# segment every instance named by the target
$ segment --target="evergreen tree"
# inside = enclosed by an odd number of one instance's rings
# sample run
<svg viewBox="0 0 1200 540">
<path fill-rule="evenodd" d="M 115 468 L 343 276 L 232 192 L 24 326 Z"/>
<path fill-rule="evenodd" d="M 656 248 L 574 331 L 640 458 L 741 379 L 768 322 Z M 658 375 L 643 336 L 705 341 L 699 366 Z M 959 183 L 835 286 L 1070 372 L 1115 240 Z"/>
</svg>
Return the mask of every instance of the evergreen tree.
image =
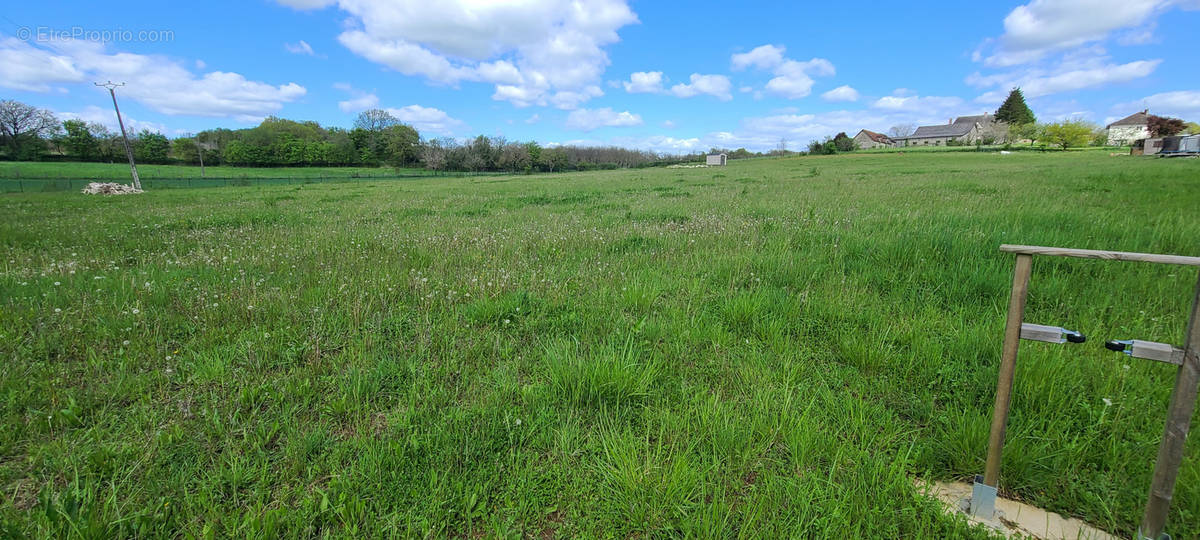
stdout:
<svg viewBox="0 0 1200 540">
<path fill-rule="evenodd" d="M 1007 123 L 1011 125 L 1021 125 L 1030 124 L 1036 122 L 1036 117 L 1026 103 L 1020 88 L 1014 88 L 1010 93 L 1005 101 L 995 113 L 995 120 Z"/>
</svg>

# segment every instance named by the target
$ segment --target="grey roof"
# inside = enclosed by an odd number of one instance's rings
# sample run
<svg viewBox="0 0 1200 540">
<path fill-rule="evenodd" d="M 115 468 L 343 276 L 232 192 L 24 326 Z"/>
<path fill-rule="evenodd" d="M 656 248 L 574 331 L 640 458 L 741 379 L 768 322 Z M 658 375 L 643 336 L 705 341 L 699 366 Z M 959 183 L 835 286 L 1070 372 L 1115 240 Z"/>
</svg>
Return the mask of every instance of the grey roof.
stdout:
<svg viewBox="0 0 1200 540">
<path fill-rule="evenodd" d="M 985 124 L 991 121 L 991 115 L 986 113 L 982 115 L 957 117 L 954 122 L 956 124 L 964 123 L 969 124 Z"/>
<path fill-rule="evenodd" d="M 906 138 L 949 137 L 960 137 L 967 134 L 974 128 L 974 124 L 958 123 L 952 124 L 929 126 L 924 126 L 918 127 L 916 131 Z"/>
<path fill-rule="evenodd" d="M 1111 124 L 1107 127 L 1118 126 L 1144 126 L 1148 125 L 1148 110 L 1144 110 L 1126 117 Z"/>
</svg>

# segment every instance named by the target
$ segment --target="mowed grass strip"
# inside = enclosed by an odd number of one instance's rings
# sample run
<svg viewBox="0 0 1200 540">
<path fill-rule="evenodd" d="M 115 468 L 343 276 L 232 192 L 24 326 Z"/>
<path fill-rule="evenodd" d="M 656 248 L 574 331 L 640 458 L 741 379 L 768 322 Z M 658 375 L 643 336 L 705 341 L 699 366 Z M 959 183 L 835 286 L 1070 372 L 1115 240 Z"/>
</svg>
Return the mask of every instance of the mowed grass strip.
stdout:
<svg viewBox="0 0 1200 540">
<path fill-rule="evenodd" d="M 916 492 L 911 478 L 966 478 L 982 470 L 1013 259 L 996 248 L 1009 243 L 1200 255 L 1200 165 L 1194 160 L 1137 159 L 1090 152 L 1063 154 L 907 153 L 742 161 L 721 169 L 656 169 L 550 175 L 153 191 L 139 196 L 97 197 L 70 193 L 5 195 L 0 205 L 0 535 L 41 537 L 292 536 L 825 537 L 984 538 Z M 1197 276 L 1194 269 L 1146 264 L 1037 258 L 1026 320 L 1083 330 L 1091 342 L 1076 348 L 1026 342 L 1021 348 L 1001 492 L 1131 537 L 1140 519 L 1174 374 L 1170 366 L 1107 353 L 1097 343 L 1116 337 L 1179 343 Z M 1167 529 L 1178 539 L 1200 536 L 1200 443 L 1191 438 Z"/>
</svg>

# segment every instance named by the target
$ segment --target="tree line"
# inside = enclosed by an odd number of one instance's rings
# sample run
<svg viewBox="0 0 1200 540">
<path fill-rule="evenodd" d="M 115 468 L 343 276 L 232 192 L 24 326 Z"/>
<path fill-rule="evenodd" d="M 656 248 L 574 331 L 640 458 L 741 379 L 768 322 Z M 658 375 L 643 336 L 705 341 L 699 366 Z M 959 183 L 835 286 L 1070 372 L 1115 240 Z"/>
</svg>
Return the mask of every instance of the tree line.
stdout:
<svg viewBox="0 0 1200 540">
<path fill-rule="evenodd" d="M 535 142 L 510 141 L 502 137 L 479 136 L 462 141 L 448 137 L 423 138 L 415 127 L 405 124 L 386 111 L 377 109 L 360 112 L 351 128 L 323 126 L 316 122 L 269 117 L 254 127 L 236 130 L 217 128 L 169 139 L 165 135 L 144 129 L 128 135 L 134 156 L 139 163 L 224 165 L 252 167 L 351 166 L 411 168 L 451 171 L 549 172 L 658 166 L 701 159 L 702 154 L 674 155 L 610 146 L 543 146 Z M 0 106 L 0 158 L 32 162 L 40 160 L 116 162 L 125 159 L 121 134 L 101 124 L 72 119 L 61 121 L 49 111 L 14 101 L 1 101 Z"/>
</svg>

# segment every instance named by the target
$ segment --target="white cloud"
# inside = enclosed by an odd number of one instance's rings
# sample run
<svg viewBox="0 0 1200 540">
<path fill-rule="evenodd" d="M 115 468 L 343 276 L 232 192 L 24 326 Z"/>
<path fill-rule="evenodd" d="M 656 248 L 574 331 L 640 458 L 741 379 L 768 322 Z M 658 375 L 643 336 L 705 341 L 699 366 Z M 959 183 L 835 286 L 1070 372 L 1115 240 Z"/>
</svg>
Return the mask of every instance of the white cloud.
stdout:
<svg viewBox="0 0 1200 540">
<path fill-rule="evenodd" d="M 811 94 L 814 76 L 831 76 L 837 73 L 832 63 L 822 58 L 814 58 L 805 62 L 784 58 L 785 47 L 771 45 L 764 45 L 754 49 L 747 53 L 736 54 L 731 57 L 731 66 L 736 70 L 751 67 L 762 70 L 770 70 L 775 75 L 765 86 L 765 91 L 790 99 L 798 99 L 806 97 Z"/>
<path fill-rule="evenodd" d="M 785 48 L 781 46 L 777 46 L 768 44 L 760 46 L 746 53 L 734 54 L 731 58 L 731 66 L 734 71 L 745 69 L 749 67 L 764 70 L 769 70 L 774 68 L 783 63 Z"/>
<path fill-rule="evenodd" d="M 284 46 L 287 51 L 291 53 L 304 55 L 315 56 L 314 50 L 312 48 L 306 41 L 300 40 L 299 42 L 294 44 L 290 43 L 285 43 Z"/>
<path fill-rule="evenodd" d="M 535 124 L 540 121 L 540 115 L 535 113 L 529 117 L 524 121 L 527 124 Z"/>
<path fill-rule="evenodd" d="M 892 111 L 904 111 L 912 113 L 930 113 L 937 112 L 939 117 L 942 113 L 954 114 L 954 111 L 963 106 L 964 102 L 960 97 L 949 96 L 890 95 L 880 98 L 871 104 L 871 108 Z"/>
<path fill-rule="evenodd" d="M 616 112 L 609 107 L 598 109 L 577 109 L 568 114 L 566 124 L 567 128 L 589 131 L 602 127 L 624 127 L 641 125 L 643 122 L 641 116 L 628 111 Z"/>
<path fill-rule="evenodd" d="M 445 0 L 432 9 L 427 1 L 399 0 L 387 2 L 363 0 L 339 0 L 336 5 L 350 16 L 338 40 L 354 53 L 406 75 L 423 77 L 436 84 L 456 85 L 462 82 L 483 82 L 495 85 L 494 99 L 508 101 L 518 106 L 552 105 L 569 110 L 600 94 L 598 83 L 610 60 L 603 47 L 619 41 L 617 30 L 638 20 L 624 0 L 527 0 L 519 2 L 482 2 L 475 0 Z M 333 1 L 309 0 L 277 0 L 300 10 L 331 6 Z"/>
<path fill-rule="evenodd" d="M 300 98 L 306 94 L 305 87 L 292 83 L 277 86 L 247 79 L 239 73 L 214 71 L 198 75 L 174 60 L 161 56 L 111 52 L 104 43 L 70 40 L 53 41 L 40 48 L 14 39 L 4 39 L 0 44 L 0 86 L 42 92 L 51 90 L 56 83 L 83 83 L 90 87 L 90 81 L 109 80 L 128 83 L 118 92 L 122 98 L 134 100 L 158 112 L 166 114 L 233 118 L 244 121 L 255 121 L 280 110 L 284 104 Z M 43 66 L 39 71 L 28 69 L 39 64 Z"/>
<path fill-rule="evenodd" d="M 100 107 L 95 105 L 90 105 L 79 111 L 71 112 L 56 112 L 55 115 L 62 120 L 78 119 L 88 123 L 97 123 L 103 125 L 114 133 L 120 134 L 120 127 L 114 110 Z M 164 133 L 168 131 L 166 125 L 159 123 L 142 121 L 123 113 L 122 118 L 128 133 L 132 135 L 146 130 L 158 133 Z"/>
<path fill-rule="evenodd" d="M 560 90 L 549 96 L 548 100 L 550 104 L 560 109 L 567 110 L 572 110 L 577 108 L 583 103 L 593 98 L 603 96 L 604 92 L 597 86 L 591 85 L 577 91 L 567 90 Z"/>
<path fill-rule="evenodd" d="M 16 38 L 4 38 L 0 43 L 0 86 L 21 90 L 39 92 L 49 92 L 54 84 L 85 82 L 86 74 L 78 68 L 70 57 L 32 46 Z"/>
<path fill-rule="evenodd" d="M 686 84 L 677 84 L 671 87 L 671 93 L 676 96 L 685 98 L 703 94 L 714 96 L 723 101 L 728 101 L 732 99 L 731 90 L 732 85 L 728 77 L 721 75 L 704 75 L 695 73 L 690 76 L 690 82 Z"/>
<path fill-rule="evenodd" d="M 676 127 L 676 123 L 670 120 L 664 120 L 661 124 L 661 126 L 665 128 L 672 129 Z"/>
<path fill-rule="evenodd" d="M 337 102 L 340 110 L 346 113 L 353 113 L 378 107 L 379 99 L 374 93 L 369 93 L 358 90 L 345 83 L 335 83 L 334 87 L 345 92 L 350 93 L 352 97 L 346 100 Z"/>
<path fill-rule="evenodd" d="M 1180 117 L 1187 121 L 1200 121 L 1200 90 L 1182 90 L 1154 94 L 1134 102 L 1120 104 L 1114 107 L 1122 117 L 1140 109 L 1149 108 L 1152 114 Z"/>
<path fill-rule="evenodd" d="M 442 135 L 451 135 L 455 129 L 462 127 L 464 123 L 451 117 L 445 112 L 436 108 L 424 107 L 417 105 L 410 105 L 400 108 L 388 108 L 384 110 L 403 122 L 413 126 L 421 133 L 426 133 L 430 132 Z"/>
<path fill-rule="evenodd" d="M 656 71 L 652 72 L 635 72 L 630 75 L 630 80 L 621 83 L 627 93 L 660 93 L 664 92 L 664 79 L 662 71 Z"/>
<path fill-rule="evenodd" d="M 1144 43 L 1151 38 L 1155 18 L 1174 8 L 1193 9 L 1200 8 L 1200 4 L 1192 0 L 1034 0 L 1029 3 L 1015 8 L 1004 18 L 1004 34 L 998 38 L 986 40 L 974 56 L 976 61 L 982 60 L 986 65 L 994 67 L 1007 67 L 1036 61 L 1052 53 L 1107 39 L 1119 30 L 1134 29 L 1119 38 L 1126 43 Z"/>
<path fill-rule="evenodd" d="M 1010 72 L 986 75 L 976 72 L 966 78 L 967 83 L 978 88 L 992 89 L 976 98 L 975 102 L 991 104 L 1002 102 L 1011 88 L 1020 87 L 1027 98 L 1033 98 L 1097 87 L 1104 87 L 1145 77 L 1153 73 L 1162 61 L 1158 59 L 1135 61 L 1117 65 L 1100 49 L 1092 48 L 1065 55 L 1056 65 L 1026 67 Z"/>
<path fill-rule="evenodd" d="M 853 102 L 858 100 L 860 96 L 858 91 L 848 85 L 844 85 L 823 93 L 822 98 L 827 101 L 836 102 Z"/>
</svg>

